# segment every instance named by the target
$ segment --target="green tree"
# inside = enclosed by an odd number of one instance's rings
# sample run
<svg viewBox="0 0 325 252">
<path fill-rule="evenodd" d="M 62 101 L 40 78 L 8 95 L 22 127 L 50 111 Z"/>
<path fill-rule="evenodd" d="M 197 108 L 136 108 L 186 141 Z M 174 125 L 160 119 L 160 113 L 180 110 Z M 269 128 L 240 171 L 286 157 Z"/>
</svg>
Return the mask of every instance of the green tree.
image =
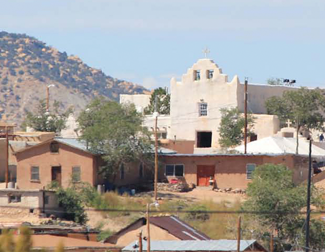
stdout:
<svg viewBox="0 0 325 252">
<path fill-rule="evenodd" d="M 265 103 L 268 115 L 269 114 L 277 115 L 282 123 L 288 120 L 295 124 L 296 130 L 296 154 L 298 154 L 299 142 L 299 138 L 298 138 L 300 129 L 304 128 L 309 131 L 312 129 L 319 130 L 325 129 L 323 125 L 325 120 L 324 116 L 325 108 L 325 98 L 323 94 L 320 89 L 312 89 L 302 88 L 298 90 L 285 91 L 281 97 L 272 97 L 268 99 Z"/>
<path fill-rule="evenodd" d="M 72 112 L 72 107 L 68 108 L 65 112 L 60 113 L 59 109 L 60 103 L 56 101 L 54 102 L 53 107 L 50 111 L 47 111 L 46 104 L 46 100 L 41 100 L 37 107 L 37 111 L 35 114 L 29 111 L 25 112 L 27 114 L 22 126 L 25 127 L 30 127 L 37 131 L 48 132 L 54 132 L 58 133 L 59 132 L 66 127 L 66 122 L 68 117 Z"/>
<path fill-rule="evenodd" d="M 304 220 L 303 216 L 298 214 L 306 205 L 306 195 L 307 190 L 305 185 L 295 185 L 292 180 L 293 172 L 282 165 L 265 164 L 257 167 L 253 174 L 253 178 L 247 189 L 247 195 L 248 199 L 243 203 L 243 209 L 247 211 L 262 212 L 263 214 L 256 215 L 256 219 L 260 225 L 264 228 L 264 232 L 276 231 L 278 238 L 282 244 L 295 244 L 297 240 L 302 247 L 303 236 Z M 321 238 L 325 236 L 324 227 L 319 227 L 319 221 L 313 219 L 311 226 L 312 233 L 323 232 L 318 234 L 310 241 L 313 248 L 325 248 L 325 244 L 321 242 Z M 312 194 L 312 202 L 314 206 L 319 207 L 323 206 L 323 201 L 319 192 L 313 187 Z"/>
<path fill-rule="evenodd" d="M 222 114 L 221 121 L 219 127 L 219 135 L 220 137 L 219 142 L 220 146 L 225 148 L 232 147 L 238 145 L 243 141 L 244 137 L 244 131 L 245 121 L 244 116 L 243 114 L 239 112 L 238 108 L 223 108 L 219 111 L 221 111 L 221 116 Z M 248 115 L 248 135 L 250 135 L 253 133 L 249 130 L 253 125 L 254 121 L 254 118 L 250 115 Z"/>
<path fill-rule="evenodd" d="M 160 87 L 157 89 L 155 89 L 151 95 L 150 100 L 150 104 L 145 108 L 144 113 L 147 114 L 151 114 L 154 112 L 156 107 L 159 114 L 170 114 L 170 94 L 167 93 L 166 89 Z M 157 101 L 157 105 L 156 103 Z"/>
<path fill-rule="evenodd" d="M 31 233 L 30 229 L 27 227 L 23 226 L 19 228 L 20 232 L 18 239 L 16 243 L 15 250 L 13 251 L 18 252 L 30 252 L 32 248 L 32 244 Z"/>
<path fill-rule="evenodd" d="M 68 188 L 64 188 L 60 187 L 57 183 L 53 183 L 48 186 L 48 190 L 49 189 L 55 190 L 57 197 L 59 205 L 63 208 L 64 212 L 64 218 L 68 220 L 71 220 L 78 223 L 83 224 L 87 221 L 87 216 L 83 207 L 88 203 L 83 201 L 87 198 L 83 195 L 81 187 L 76 186 L 71 182 Z"/>
<path fill-rule="evenodd" d="M 267 84 L 272 85 L 282 85 L 282 82 L 280 78 L 276 78 L 272 77 L 268 79 L 267 80 Z"/>
<path fill-rule="evenodd" d="M 142 127 L 143 116 L 137 112 L 134 105 L 122 105 L 112 101 L 107 101 L 102 98 L 93 100 L 80 115 L 78 119 L 79 126 L 82 133 L 81 139 L 87 143 L 89 149 L 94 153 L 101 154 L 105 162 L 101 170 L 101 171 L 106 178 L 111 176 L 115 177 L 118 171 L 122 166 L 134 161 L 140 161 L 148 164 L 151 156 L 152 149 L 150 135 L 146 129 Z"/>
</svg>

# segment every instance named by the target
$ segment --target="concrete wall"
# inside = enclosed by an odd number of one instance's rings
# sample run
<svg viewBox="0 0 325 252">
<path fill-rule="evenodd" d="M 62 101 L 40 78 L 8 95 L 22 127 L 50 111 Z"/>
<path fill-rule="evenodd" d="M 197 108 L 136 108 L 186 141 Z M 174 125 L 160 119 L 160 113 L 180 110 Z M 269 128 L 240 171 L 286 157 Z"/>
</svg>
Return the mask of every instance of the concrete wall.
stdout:
<svg viewBox="0 0 325 252">
<path fill-rule="evenodd" d="M 262 84 L 248 84 L 248 111 L 255 114 L 266 114 L 265 103 L 265 101 L 269 98 L 273 96 L 282 96 L 283 92 L 290 90 L 296 90 L 299 88 L 297 87 L 281 86 Z M 239 108 L 243 113 L 244 109 L 244 84 L 240 84 L 238 87 L 238 92 L 243 95 L 238 95 L 239 99 L 238 102 L 238 106 Z"/>
<path fill-rule="evenodd" d="M 39 214 L 44 209 L 46 213 L 50 213 L 54 212 L 59 209 L 56 193 L 52 191 L 32 190 L 3 189 L 0 192 L 0 216 L 2 211 L 7 211 L 4 209 L 8 208 L 12 211 L 13 215 L 16 214 L 21 215 L 25 215 L 30 213 L 29 209 L 33 210 L 33 214 Z M 21 196 L 21 202 L 10 202 L 10 196 Z M 47 197 L 48 201 L 43 209 L 44 203 L 43 196 L 43 192 L 45 197 Z"/>
<path fill-rule="evenodd" d="M 251 180 L 247 179 L 246 170 L 246 165 L 252 163 L 258 166 L 266 163 L 283 164 L 293 171 L 293 179 L 295 183 L 300 183 L 308 177 L 308 164 L 306 158 L 298 157 L 291 155 L 272 156 L 258 155 L 227 155 L 215 155 L 211 156 L 164 156 L 160 159 L 163 164 L 184 164 L 185 181 L 189 184 L 193 184 L 197 185 L 197 165 L 211 165 L 215 166 L 215 174 L 214 178 L 216 182 L 216 186 L 219 188 L 236 188 L 245 189 Z M 161 170 L 159 175 L 161 179 L 164 178 L 165 167 Z"/>
<path fill-rule="evenodd" d="M 51 170 L 51 166 L 61 166 L 62 187 L 67 187 L 71 181 L 72 167 L 75 166 L 80 166 L 81 170 L 81 181 L 90 183 L 90 184 L 95 186 L 97 179 L 95 175 L 97 172 L 97 167 L 94 167 L 94 156 L 89 153 L 79 150 L 63 144 L 59 143 L 59 153 L 51 153 L 49 148 L 50 146 L 50 141 L 41 145 L 23 151 L 16 154 L 18 164 L 17 167 L 17 184 L 20 189 L 40 189 L 50 184 L 52 175 Z M 31 176 L 31 166 L 39 166 L 40 181 L 36 182 L 30 180 Z"/>
</svg>

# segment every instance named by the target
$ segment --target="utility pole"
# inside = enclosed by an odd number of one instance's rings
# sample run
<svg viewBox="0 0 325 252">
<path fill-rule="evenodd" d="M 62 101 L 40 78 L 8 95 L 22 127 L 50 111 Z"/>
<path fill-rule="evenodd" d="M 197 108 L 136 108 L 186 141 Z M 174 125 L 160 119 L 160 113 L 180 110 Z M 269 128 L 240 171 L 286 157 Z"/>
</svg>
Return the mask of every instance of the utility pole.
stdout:
<svg viewBox="0 0 325 252">
<path fill-rule="evenodd" d="M 156 202 L 157 200 L 157 195 L 158 187 L 157 189 L 158 177 L 158 145 L 157 128 L 158 119 L 157 104 L 157 96 L 156 94 L 155 101 L 155 111 L 153 114 L 155 118 L 155 126 L 154 130 L 155 138 L 155 166 L 154 183 L 154 198 Z"/>
<path fill-rule="evenodd" d="M 150 206 L 148 202 L 147 207 L 147 252 L 150 252 L 150 222 L 149 218 L 150 218 L 149 214 L 149 210 Z"/>
<path fill-rule="evenodd" d="M 245 80 L 244 91 L 244 116 L 245 120 L 244 131 L 244 154 L 247 154 L 247 89 L 248 83 L 248 79 L 246 76 Z"/>
<path fill-rule="evenodd" d="M 306 252 L 309 252 L 309 236 L 310 218 L 310 207 L 311 189 L 311 183 L 312 165 L 312 160 L 311 156 L 312 150 L 312 139 L 310 139 L 309 142 L 309 167 L 308 178 L 307 197 L 307 208 L 306 221 L 306 225 L 305 236 L 306 234 L 305 241 L 305 248 Z"/>
<path fill-rule="evenodd" d="M 270 252 L 273 252 L 273 231 L 272 229 L 270 236 Z"/>
<path fill-rule="evenodd" d="M 142 252 L 143 251 L 142 238 L 142 231 L 140 231 L 139 236 L 139 252 Z"/>
<path fill-rule="evenodd" d="M 5 182 L 6 188 L 8 188 L 8 184 L 9 172 L 9 144 L 8 131 L 8 127 L 6 126 L 6 153 L 6 163 L 5 178 Z"/>
<path fill-rule="evenodd" d="M 237 234 L 237 252 L 240 252 L 240 248 L 241 232 L 241 219 L 240 215 L 238 219 Z"/>
</svg>

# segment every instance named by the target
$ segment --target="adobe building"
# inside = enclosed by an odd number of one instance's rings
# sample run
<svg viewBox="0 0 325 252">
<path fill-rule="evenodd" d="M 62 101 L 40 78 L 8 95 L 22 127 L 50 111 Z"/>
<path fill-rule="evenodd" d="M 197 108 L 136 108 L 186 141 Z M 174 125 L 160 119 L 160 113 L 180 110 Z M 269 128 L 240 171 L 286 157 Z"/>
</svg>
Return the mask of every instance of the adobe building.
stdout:
<svg viewBox="0 0 325 252">
<path fill-rule="evenodd" d="M 162 164 L 159 175 L 160 180 L 176 178 L 189 184 L 192 184 L 196 186 L 208 186 L 212 185 L 217 188 L 224 189 L 228 188 L 237 189 L 246 189 L 252 178 L 252 174 L 257 166 L 268 163 L 275 164 L 283 164 L 289 169 L 293 171 L 293 181 L 298 184 L 306 180 L 308 176 L 308 156 L 301 156 L 290 154 L 172 154 L 168 155 L 161 155 L 159 159 Z"/>
<path fill-rule="evenodd" d="M 170 115 L 160 115 L 158 118 L 158 135 L 166 148 L 170 148 L 175 150 L 179 153 L 194 153 L 198 154 L 203 153 L 217 153 L 220 148 L 219 141 L 219 134 L 218 130 L 221 119 L 221 114 L 220 109 L 238 107 L 241 112 L 244 112 L 244 84 L 240 82 L 238 76 L 234 76 L 230 81 L 227 75 L 223 73 L 221 68 L 210 59 L 199 59 L 183 76 L 179 82 L 173 77 L 170 82 Z M 280 130 L 280 122 L 276 116 L 266 114 L 265 101 L 272 96 L 281 96 L 284 91 L 297 89 L 293 87 L 284 86 L 253 84 L 248 84 L 248 112 L 252 114 L 255 118 L 255 124 L 253 128 L 254 135 L 248 140 L 252 141 L 274 135 Z M 138 111 L 143 111 L 148 104 L 150 95 L 145 95 L 120 95 L 120 103 L 134 103 Z M 152 114 L 145 117 L 144 127 L 153 130 L 154 125 L 154 118 Z"/>
<path fill-rule="evenodd" d="M 25 148 L 14 153 L 17 160 L 17 187 L 20 189 L 41 189 L 55 181 L 55 182 L 64 187 L 68 187 L 72 180 L 76 182 L 80 181 L 87 182 L 91 185 L 96 186 L 100 181 L 98 174 L 99 165 L 100 165 L 99 157 L 89 152 L 84 145 L 80 143 L 75 139 L 50 139 L 36 145 Z"/>
<path fill-rule="evenodd" d="M 122 165 L 116 174 L 105 180 L 103 175 L 99 172 L 103 164 L 103 160 L 101 156 L 92 153 L 87 147 L 85 143 L 73 138 L 54 138 L 35 144 L 26 147 L 13 152 L 17 168 L 17 182 L 16 186 L 20 189 L 41 189 L 47 186 L 53 182 L 55 182 L 64 187 L 68 187 L 71 182 L 85 182 L 95 187 L 101 185 L 127 186 L 140 184 L 148 179 L 153 177 L 153 166 L 142 164 L 144 163 L 134 162 L 127 165 Z M 161 153 L 176 153 L 162 148 L 158 151 Z"/>
<path fill-rule="evenodd" d="M 151 241 L 158 240 L 172 240 L 176 241 L 183 240 L 211 240 L 208 236 L 189 225 L 175 216 L 171 215 L 167 215 L 165 216 L 151 216 L 149 220 L 150 226 L 150 237 Z M 147 237 L 147 227 L 146 229 L 147 221 L 144 217 L 138 219 L 119 231 L 107 238 L 104 242 L 107 242 L 113 244 L 117 247 L 121 247 L 122 248 L 126 246 L 130 243 L 137 239 L 140 232 L 142 232 L 142 236 L 145 240 Z"/>
</svg>

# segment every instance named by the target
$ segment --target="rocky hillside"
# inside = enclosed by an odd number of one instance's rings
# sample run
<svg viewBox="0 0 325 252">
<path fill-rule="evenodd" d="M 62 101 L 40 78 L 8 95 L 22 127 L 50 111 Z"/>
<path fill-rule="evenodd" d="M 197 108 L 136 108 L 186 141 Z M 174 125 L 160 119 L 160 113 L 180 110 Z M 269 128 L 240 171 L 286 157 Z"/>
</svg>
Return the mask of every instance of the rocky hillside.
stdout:
<svg viewBox="0 0 325 252">
<path fill-rule="evenodd" d="M 119 94 L 124 93 L 129 94 L 142 93 L 147 90 L 141 86 L 128 82 L 116 79 L 106 75 L 101 70 L 92 68 L 87 65 L 77 56 L 69 55 L 65 52 L 61 52 L 32 37 L 22 34 L 16 34 L 4 32 L 0 32 L 0 120 L 6 120 L 20 124 L 24 117 L 25 109 L 33 111 L 40 100 L 46 98 L 46 86 L 53 83 L 56 86 L 50 89 L 50 101 L 57 100 L 61 102 L 63 109 L 73 105 L 77 114 L 93 97 L 100 95 L 105 96 L 113 100 L 118 100 Z"/>
</svg>

